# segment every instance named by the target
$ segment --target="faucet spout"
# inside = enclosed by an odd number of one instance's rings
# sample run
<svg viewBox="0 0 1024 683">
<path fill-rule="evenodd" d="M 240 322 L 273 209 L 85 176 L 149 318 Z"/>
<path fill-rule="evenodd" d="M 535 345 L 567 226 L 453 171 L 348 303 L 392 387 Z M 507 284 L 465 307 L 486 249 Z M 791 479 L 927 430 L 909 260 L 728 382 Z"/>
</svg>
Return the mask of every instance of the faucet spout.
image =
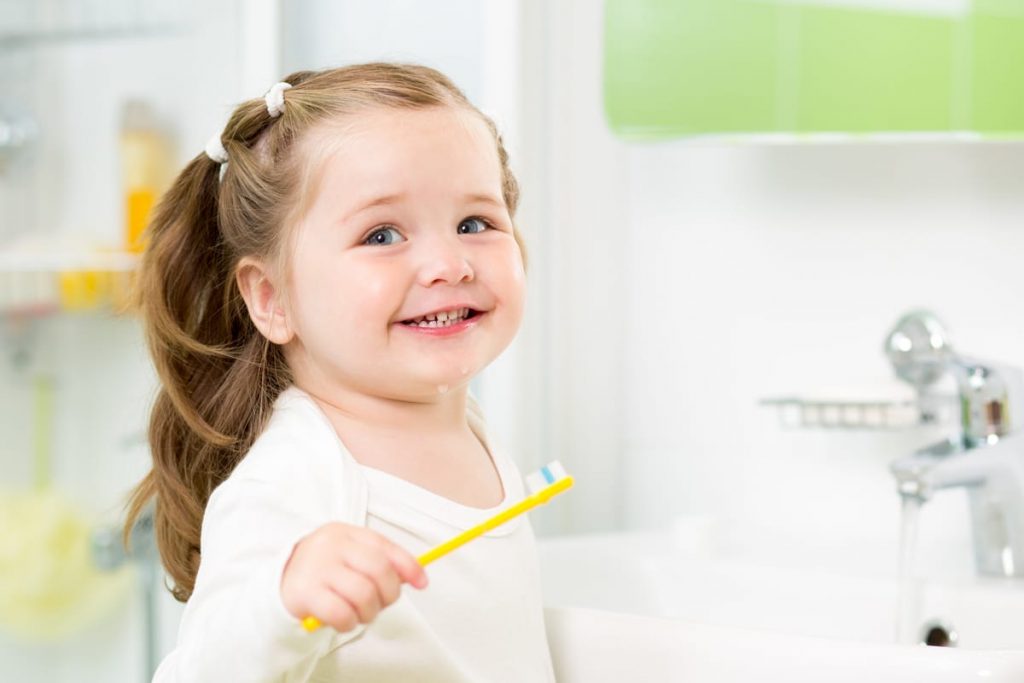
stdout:
<svg viewBox="0 0 1024 683">
<path fill-rule="evenodd" d="M 1024 577 L 1024 435 L 1014 434 L 1003 438 L 994 437 L 984 444 L 970 447 L 962 440 L 945 440 L 892 463 L 891 469 L 896 479 L 901 496 L 927 501 L 939 490 L 964 488 L 968 497 L 972 520 L 971 525 L 976 566 L 982 575 Z"/>
<path fill-rule="evenodd" d="M 910 456 L 898 459 L 891 464 L 891 470 L 897 480 L 900 493 L 926 500 L 936 491 L 949 488 L 990 486 L 998 484 L 1003 488 L 1018 489 L 1024 494 L 1024 436 L 1016 434 L 1000 438 L 993 437 L 984 445 L 969 447 L 959 440 L 947 439 L 921 450 Z"/>
<path fill-rule="evenodd" d="M 955 439 L 946 439 L 920 450 L 909 456 L 897 459 L 891 463 L 890 469 L 897 481 L 898 491 L 903 498 L 915 498 L 923 502 L 929 500 L 936 489 L 935 472 L 938 467 L 952 457 L 956 457 L 966 450 L 962 443 Z"/>
</svg>

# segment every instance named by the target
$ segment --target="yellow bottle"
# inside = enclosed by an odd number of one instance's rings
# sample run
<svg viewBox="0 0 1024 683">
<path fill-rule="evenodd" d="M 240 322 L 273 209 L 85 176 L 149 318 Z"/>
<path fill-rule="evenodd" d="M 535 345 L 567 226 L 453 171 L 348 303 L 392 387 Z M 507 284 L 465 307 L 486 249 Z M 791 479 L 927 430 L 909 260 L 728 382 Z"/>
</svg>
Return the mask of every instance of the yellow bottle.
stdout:
<svg viewBox="0 0 1024 683">
<path fill-rule="evenodd" d="M 158 124 L 156 114 L 146 102 L 138 100 L 129 100 L 123 106 L 120 140 L 125 208 L 124 248 L 129 252 L 140 253 L 144 247 L 144 232 L 149 222 L 153 207 L 166 186 L 169 177 L 171 146 L 167 136 Z"/>
</svg>

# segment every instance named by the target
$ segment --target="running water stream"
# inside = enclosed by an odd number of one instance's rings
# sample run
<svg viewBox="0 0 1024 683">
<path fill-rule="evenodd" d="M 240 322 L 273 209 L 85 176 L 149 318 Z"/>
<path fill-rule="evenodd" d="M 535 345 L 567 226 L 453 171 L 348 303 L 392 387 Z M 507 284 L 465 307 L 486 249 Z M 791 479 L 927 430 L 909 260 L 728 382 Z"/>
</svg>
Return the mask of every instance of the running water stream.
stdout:
<svg viewBox="0 0 1024 683">
<path fill-rule="evenodd" d="M 901 524 L 897 606 L 895 625 L 895 643 L 914 644 L 918 639 L 915 630 L 915 622 L 920 616 L 919 586 L 914 577 L 914 561 L 917 545 L 918 520 L 922 501 L 915 496 L 902 496 Z"/>
</svg>

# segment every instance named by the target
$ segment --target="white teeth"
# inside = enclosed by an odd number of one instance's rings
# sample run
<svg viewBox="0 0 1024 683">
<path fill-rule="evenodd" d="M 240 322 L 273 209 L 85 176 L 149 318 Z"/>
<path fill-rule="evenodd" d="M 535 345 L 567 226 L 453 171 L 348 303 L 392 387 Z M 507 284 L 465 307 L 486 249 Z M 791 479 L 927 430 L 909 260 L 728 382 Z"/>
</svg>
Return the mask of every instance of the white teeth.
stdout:
<svg viewBox="0 0 1024 683">
<path fill-rule="evenodd" d="M 428 315 L 414 319 L 410 322 L 404 323 L 410 326 L 425 327 L 446 327 L 461 321 L 468 316 L 469 308 L 462 308 Z"/>
</svg>

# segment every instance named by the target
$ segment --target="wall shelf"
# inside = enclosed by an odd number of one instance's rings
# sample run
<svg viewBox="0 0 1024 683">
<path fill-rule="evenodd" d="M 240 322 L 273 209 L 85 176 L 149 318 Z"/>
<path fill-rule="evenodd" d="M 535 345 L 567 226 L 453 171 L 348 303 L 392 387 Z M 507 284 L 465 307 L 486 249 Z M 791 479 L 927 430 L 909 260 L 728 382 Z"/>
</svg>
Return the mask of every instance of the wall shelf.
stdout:
<svg viewBox="0 0 1024 683">
<path fill-rule="evenodd" d="M 959 405 L 957 396 L 929 395 L 919 397 L 915 400 L 839 400 L 809 399 L 793 396 L 764 398 L 759 401 L 759 405 L 776 409 L 780 425 L 788 429 L 806 429 L 811 428 L 853 430 L 898 430 L 933 424 L 947 424 L 953 421 Z"/>
<path fill-rule="evenodd" d="M 193 17 L 193 4 L 191 0 L 175 2 L 167 0 L 15 0 L 0 3 L 0 50 L 93 42 L 104 43 L 113 40 L 172 36 L 186 33 Z"/>
<path fill-rule="evenodd" d="M 128 306 L 140 257 L 136 254 L 121 252 L 56 251 L 52 252 L 9 252 L 0 252 L 0 316 L 15 318 L 31 318 L 64 313 L 107 311 L 124 311 Z"/>
</svg>

